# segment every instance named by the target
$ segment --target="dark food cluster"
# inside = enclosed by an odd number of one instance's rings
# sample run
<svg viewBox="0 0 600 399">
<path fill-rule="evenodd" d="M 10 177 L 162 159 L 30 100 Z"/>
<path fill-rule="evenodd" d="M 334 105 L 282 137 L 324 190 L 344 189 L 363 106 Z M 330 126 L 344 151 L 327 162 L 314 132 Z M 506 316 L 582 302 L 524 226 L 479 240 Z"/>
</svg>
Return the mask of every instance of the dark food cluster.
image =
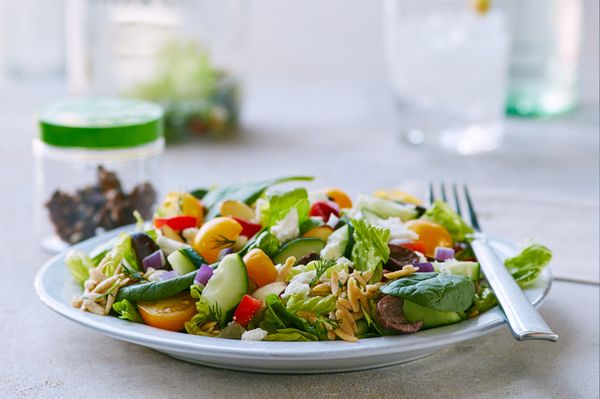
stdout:
<svg viewBox="0 0 600 399">
<path fill-rule="evenodd" d="M 147 182 L 136 185 L 130 193 L 124 193 L 120 181 L 115 173 L 106 170 L 101 166 L 97 167 L 97 184 L 80 189 L 73 193 L 67 193 L 56 190 L 46 204 L 49 211 L 49 216 L 57 234 L 63 241 L 73 244 L 94 236 L 98 227 L 108 230 L 135 222 L 133 214 L 134 210 L 138 210 L 144 219 L 151 218 L 152 208 L 156 200 L 156 192 L 152 185 Z"/>
</svg>

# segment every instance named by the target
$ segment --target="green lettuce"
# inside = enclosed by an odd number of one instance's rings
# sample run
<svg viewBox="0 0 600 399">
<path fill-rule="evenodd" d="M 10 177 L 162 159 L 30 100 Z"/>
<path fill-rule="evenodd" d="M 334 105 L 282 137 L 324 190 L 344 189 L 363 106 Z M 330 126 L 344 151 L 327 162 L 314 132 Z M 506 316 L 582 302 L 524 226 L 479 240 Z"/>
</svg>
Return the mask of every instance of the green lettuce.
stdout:
<svg viewBox="0 0 600 399">
<path fill-rule="evenodd" d="M 280 298 L 274 294 L 270 294 L 265 299 L 266 308 L 263 314 L 263 320 L 260 324 L 260 328 L 270 332 L 280 329 L 291 328 L 295 328 L 307 332 L 313 333 L 314 329 L 307 320 L 298 316 L 287 310 Z"/>
<path fill-rule="evenodd" d="M 87 254 L 79 251 L 71 251 L 66 255 L 65 262 L 72 276 L 79 284 L 83 285 L 85 281 L 89 278 L 89 269 L 94 267 L 94 264 Z"/>
<path fill-rule="evenodd" d="M 354 263 L 355 269 L 362 271 L 373 271 L 371 281 L 378 281 L 381 279 L 382 267 L 388 260 L 390 252 L 388 245 L 387 245 L 390 237 L 390 233 L 389 229 L 371 225 L 364 220 L 360 219 L 352 219 L 354 244 L 351 254 L 351 259 Z"/>
<path fill-rule="evenodd" d="M 119 241 L 115 245 L 104 257 L 100 262 L 99 266 L 103 274 L 108 277 L 114 275 L 116 269 L 121 262 L 125 259 L 124 265 L 127 272 L 132 273 L 140 270 L 135 257 L 131 244 L 131 235 L 122 233 L 119 237 Z"/>
<path fill-rule="evenodd" d="M 552 258 L 552 252 L 546 247 L 540 244 L 532 243 L 523 249 L 519 254 L 514 257 L 506 259 L 504 263 L 507 268 L 510 272 L 517 283 L 522 287 L 524 287 L 533 282 L 540 275 L 544 268 L 548 265 Z"/>
<path fill-rule="evenodd" d="M 293 328 L 286 328 L 282 329 L 278 329 L 271 333 L 267 335 L 266 341 L 284 341 L 307 342 L 317 341 L 319 340 L 317 336 L 311 333 Z"/>
<path fill-rule="evenodd" d="M 336 305 L 337 297 L 333 295 L 310 297 L 304 297 L 301 295 L 292 295 L 288 300 L 286 304 L 287 310 L 295 314 L 299 311 L 303 311 L 318 314 L 328 314 L 336 309 Z"/>
<path fill-rule="evenodd" d="M 244 250 L 247 252 L 256 248 L 260 249 L 271 258 L 279 251 L 280 245 L 279 241 L 276 236 L 269 231 L 265 230 L 257 235 L 255 240 Z"/>
<path fill-rule="evenodd" d="M 129 320 L 134 322 L 143 323 L 143 321 L 136 307 L 129 300 L 126 299 L 113 303 L 113 310 L 119 314 L 119 318 Z"/>
<path fill-rule="evenodd" d="M 487 286 L 481 288 L 480 292 L 475 295 L 474 302 L 468 313 L 475 311 L 477 311 L 477 314 L 480 314 L 494 307 L 497 303 L 497 299 L 495 295 L 491 289 Z"/>
<path fill-rule="evenodd" d="M 448 204 L 438 199 L 420 218 L 426 220 L 439 224 L 448 230 L 453 241 L 458 242 L 464 241 L 466 236 L 474 232 L 473 228 L 468 225 L 457 213 L 452 210 Z"/>
<path fill-rule="evenodd" d="M 280 193 L 273 193 L 266 196 L 267 203 L 261 208 L 261 224 L 270 227 L 274 226 L 279 221 L 285 217 L 292 209 L 297 208 L 299 224 L 301 224 L 308 219 L 308 215 L 310 207 L 307 190 L 303 188 L 298 188 Z"/>
<path fill-rule="evenodd" d="M 185 329 L 188 334 L 206 336 L 212 336 L 201 329 L 201 326 L 207 322 L 212 321 L 216 321 L 221 328 L 225 327 L 225 324 L 221 314 L 218 310 L 218 307 L 211 308 L 207 302 L 201 297 L 201 288 L 197 285 L 193 285 L 191 288 L 191 295 L 199 300 L 196 302 L 197 314 L 185 323 Z"/>
</svg>

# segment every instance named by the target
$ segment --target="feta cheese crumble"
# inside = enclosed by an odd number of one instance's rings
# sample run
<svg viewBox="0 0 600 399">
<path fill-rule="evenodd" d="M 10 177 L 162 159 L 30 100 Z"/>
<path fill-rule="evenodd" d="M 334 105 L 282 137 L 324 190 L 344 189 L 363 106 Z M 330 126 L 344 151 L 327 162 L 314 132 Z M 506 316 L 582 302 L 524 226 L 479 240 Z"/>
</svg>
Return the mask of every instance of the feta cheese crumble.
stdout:
<svg viewBox="0 0 600 399">
<path fill-rule="evenodd" d="M 292 295 L 299 295 L 303 297 L 309 296 L 310 288 L 309 284 L 301 282 L 297 280 L 292 280 L 290 282 L 281 296 L 282 298 L 286 298 Z"/>
<path fill-rule="evenodd" d="M 243 341 L 260 341 L 264 340 L 267 336 L 268 332 L 260 328 L 250 330 L 246 331 L 242 334 L 241 339 Z"/>
<path fill-rule="evenodd" d="M 286 242 L 299 236 L 300 233 L 299 228 L 299 220 L 297 208 L 293 208 L 286 216 L 275 224 L 270 230 L 273 235 L 282 243 Z"/>
</svg>

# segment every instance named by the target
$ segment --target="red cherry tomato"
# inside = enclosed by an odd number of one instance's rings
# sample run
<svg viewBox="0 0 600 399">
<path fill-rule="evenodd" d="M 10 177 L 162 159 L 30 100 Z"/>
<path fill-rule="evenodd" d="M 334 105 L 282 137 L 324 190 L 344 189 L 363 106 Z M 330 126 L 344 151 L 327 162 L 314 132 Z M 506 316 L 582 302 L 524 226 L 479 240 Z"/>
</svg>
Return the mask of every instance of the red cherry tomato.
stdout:
<svg viewBox="0 0 600 399">
<path fill-rule="evenodd" d="M 310 216 L 320 217 L 327 223 L 332 213 L 339 218 L 340 213 L 339 212 L 339 208 L 338 204 L 332 201 L 318 201 L 313 203 L 310 210 Z"/>
<path fill-rule="evenodd" d="M 245 326 L 248 324 L 255 314 L 260 308 L 262 304 L 260 300 L 246 294 L 242 299 L 236 310 L 235 309 L 233 320 L 240 324 L 240 325 Z"/>
<path fill-rule="evenodd" d="M 183 230 L 187 228 L 196 227 L 197 223 L 197 218 L 193 216 L 182 215 L 180 216 L 176 216 L 165 218 L 154 218 L 154 224 L 156 228 L 160 228 L 165 225 L 169 227 L 174 230 Z"/>
<path fill-rule="evenodd" d="M 256 223 L 249 222 L 242 219 L 235 217 L 231 217 L 235 220 L 242 226 L 242 232 L 239 234 L 248 237 L 246 238 L 250 238 L 252 237 L 262 229 L 262 227 L 260 224 Z"/>
<path fill-rule="evenodd" d="M 407 243 L 400 244 L 403 246 L 413 251 L 418 252 L 425 254 L 426 250 L 425 246 L 423 241 L 419 240 Z"/>
</svg>

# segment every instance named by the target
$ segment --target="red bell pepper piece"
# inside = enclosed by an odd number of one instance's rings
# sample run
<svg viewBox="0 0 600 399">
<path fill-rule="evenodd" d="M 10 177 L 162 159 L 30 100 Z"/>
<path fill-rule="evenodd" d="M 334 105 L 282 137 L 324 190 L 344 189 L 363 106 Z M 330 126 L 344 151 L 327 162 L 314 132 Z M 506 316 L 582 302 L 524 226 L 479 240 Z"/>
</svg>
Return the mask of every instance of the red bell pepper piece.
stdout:
<svg viewBox="0 0 600 399">
<path fill-rule="evenodd" d="M 156 228 L 160 228 L 165 225 L 169 227 L 174 230 L 183 230 L 187 228 L 196 227 L 197 223 L 197 218 L 193 216 L 182 215 L 180 216 L 176 216 L 165 218 L 154 218 L 154 225 Z"/>
<path fill-rule="evenodd" d="M 339 207 L 335 202 L 331 201 L 317 201 L 312 204 L 310 211 L 310 216 L 321 217 L 325 223 L 327 223 L 332 213 L 333 214 L 338 217 L 340 216 Z"/>
<path fill-rule="evenodd" d="M 262 304 L 260 300 L 246 294 L 242 299 L 240 303 L 234 313 L 233 320 L 243 326 L 246 326 L 260 308 Z"/>
<path fill-rule="evenodd" d="M 253 237 L 256 233 L 262 229 L 262 227 L 260 224 L 256 223 L 249 222 L 242 219 L 235 217 L 231 217 L 235 220 L 242 226 L 242 230 L 240 234 L 249 238 Z"/>
<path fill-rule="evenodd" d="M 426 251 L 425 246 L 423 241 L 419 240 L 407 243 L 400 244 L 403 246 L 413 251 L 418 252 L 425 254 Z"/>
</svg>

